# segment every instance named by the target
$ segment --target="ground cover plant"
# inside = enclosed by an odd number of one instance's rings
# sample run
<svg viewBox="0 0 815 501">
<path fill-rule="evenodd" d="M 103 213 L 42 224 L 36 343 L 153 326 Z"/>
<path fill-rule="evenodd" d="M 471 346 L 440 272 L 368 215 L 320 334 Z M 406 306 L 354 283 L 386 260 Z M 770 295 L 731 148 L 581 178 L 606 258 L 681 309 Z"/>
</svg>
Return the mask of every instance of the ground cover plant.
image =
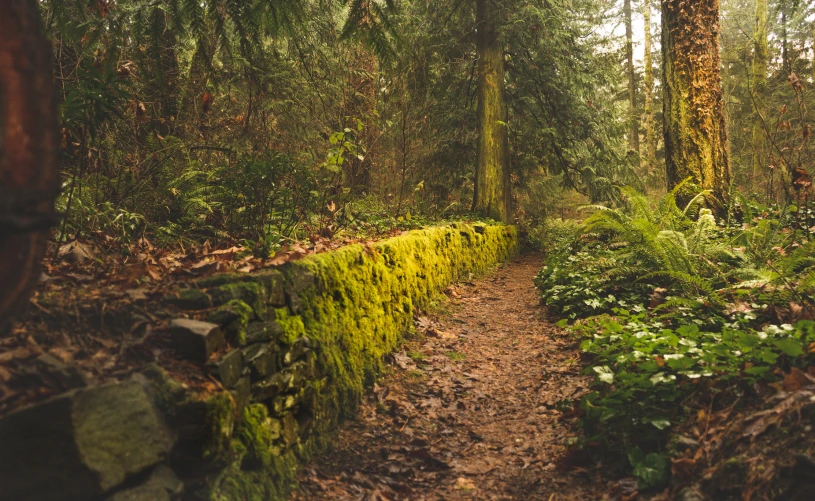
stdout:
<svg viewBox="0 0 815 501">
<path fill-rule="evenodd" d="M 694 207 L 695 201 L 680 211 L 671 193 L 656 204 L 631 191 L 627 206 L 616 209 L 596 208 L 580 227 L 560 236 L 535 281 L 543 299 L 579 344 L 588 365 L 586 372 L 594 377 L 593 390 L 581 398 L 578 405 L 583 431 L 582 446 L 604 455 L 627 457 L 632 470 L 642 487 L 665 486 L 670 476 L 672 455 L 677 455 L 669 437 L 700 407 L 725 408 L 740 399 L 756 398 L 756 386 L 781 381 L 790 371 L 808 372 L 815 361 L 815 327 L 812 300 L 815 248 L 807 236 L 786 226 L 784 212 L 761 207 L 757 215 L 740 223 L 724 220 L 717 222 L 708 211 Z"/>
</svg>

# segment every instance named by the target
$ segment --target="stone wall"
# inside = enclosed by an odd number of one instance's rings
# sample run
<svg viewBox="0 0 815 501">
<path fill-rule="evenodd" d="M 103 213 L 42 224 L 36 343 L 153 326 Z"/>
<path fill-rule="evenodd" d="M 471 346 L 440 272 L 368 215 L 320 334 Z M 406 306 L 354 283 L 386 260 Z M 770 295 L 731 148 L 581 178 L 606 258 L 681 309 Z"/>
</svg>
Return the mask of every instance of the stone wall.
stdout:
<svg viewBox="0 0 815 501">
<path fill-rule="evenodd" d="M 167 296 L 158 310 L 172 319 L 164 333 L 183 363 L 208 373 L 216 390 L 201 391 L 172 377 L 173 367 L 147 366 L 130 380 L 105 390 L 112 395 L 122 390 L 134 404 L 117 414 L 112 422 L 126 422 L 134 412 L 148 423 L 141 427 L 153 438 L 134 450 L 142 452 L 120 465 L 99 459 L 123 454 L 118 446 L 92 453 L 69 451 L 62 462 L 75 463 L 89 496 L 77 499 L 145 500 L 164 499 L 270 501 L 286 498 L 299 465 L 328 444 L 339 422 L 354 415 L 366 388 L 370 387 L 381 372 L 384 356 L 397 347 L 401 336 L 412 328 L 414 311 L 450 284 L 484 272 L 516 253 L 518 245 L 514 227 L 453 224 L 442 227 L 419 230 L 368 246 L 354 245 L 253 274 L 225 274 L 197 280 Z M 94 409 L 82 411 L 88 404 L 87 389 L 66 397 L 66 403 L 45 403 L 65 410 L 63 436 L 92 443 L 75 432 L 94 433 L 76 417 L 95 415 L 102 400 L 96 396 Z M 28 422 L 27 434 L 36 435 L 36 419 L 15 414 L 32 411 L 25 409 L 0 420 L 0 435 L 13 434 L 21 422 Z M 12 484 L 17 499 L 43 499 L 24 479 Z M 0 453 L 0 466 L 13 463 L 14 455 Z M 144 393 L 152 395 L 155 413 L 142 401 Z M 60 496 L 58 482 L 48 487 L 58 492 L 48 499 L 75 499 Z M 49 450 L 44 442 L 41 450 L 27 451 L 32 458 Z M 183 492 L 174 473 L 184 481 Z M 111 441 L 122 429 L 105 437 Z"/>
</svg>

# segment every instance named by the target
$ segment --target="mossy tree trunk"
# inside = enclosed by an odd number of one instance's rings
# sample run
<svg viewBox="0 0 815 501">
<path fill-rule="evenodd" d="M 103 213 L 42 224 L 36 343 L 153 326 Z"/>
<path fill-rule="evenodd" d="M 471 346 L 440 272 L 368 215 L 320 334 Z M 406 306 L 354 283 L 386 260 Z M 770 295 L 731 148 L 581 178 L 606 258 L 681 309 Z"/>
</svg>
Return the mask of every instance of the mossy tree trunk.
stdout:
<svg viewBox="0 0 815 501">
<path fill-rule="evenodd" d="M 765 115 L 765 109 L 763 102 L 767 87 L 767 77 L 769 53 L 768 38 L 768 0 L 756 0 L 755 24 L 754 33 L 754 50 L 751 70 L 752 90 L 755 107 L 755 114 L 752 126 L 752 183 L 754 190 L 758 188 L 762 178 L 762 171 L 767 162 L 765 161 L 767 140 L 761 117 Z"/>
<path fill-rule="evenodd" d="M 653 47 L 651 19 L 651 0 L 644 0 L 642 5 L 644 22 L 644 113 L 645 143 L 645 151 L 644 164 L 646 169 L 645 172 L 650 175 L 655 174 L 656 166 L 657 140 L 655 130 L 654 105 L 654 85 L 653 62 Z"/>
<path fill-rule="evenodd" d="M 711 190 L 706 198 L 708 206 L 720 215 L 724 215 L 728 199 L 731 175 L 727 145 L 720 72 L 719 31 L 719 0 L 662 0 L 662 33 L 664 108 L 664 129 L 668 188 L 673 189 L 689 177 L 697 189 Z M 685 188 L 678 195 L 677 200 L 680 205 L 688 202 L 695 194 L 693 189 Z"/>
<path fill-rule="evenodd" d="M 60 187 L 58 162 L 59 138 L 57 106 L 51 66 L 52 50 L 42 31 L 37 0 L 2 0 L 0 4 L 0 115 L 0 334 L 7 328 L 11 319 L 28 301 L 30 291 L 39 278 L 41 261 L 44 255 L 50 227 L 55 220 L 54 203 Z"/>
<path fill-rule="evenodd" d="M 477 45 L 478 59 L 477 75 L 478 81 L 478 110 L 479 130 L 474 203 L 474 209 L 484 215 L 503 222 L 509 222 L 512 216 L 509 171 L 509 144 L 505 97 L 504 74 L 504 54 L 498 31 L 501 10 L 497 4 L 497 0 L 476 0 Z"/>
<path fill-rule="evenodd" d="M 631 0 L 624 0 L 624 10 L 626 41 L 626 68 L 628 80 L 629 106 L 629 147 L 632 152 L 640 153 L 639 134 L 639 120 L 637 111 L 636 96 L 636 78 L 633 60 L 633 44 L 632 11 Z"/>
</svg>

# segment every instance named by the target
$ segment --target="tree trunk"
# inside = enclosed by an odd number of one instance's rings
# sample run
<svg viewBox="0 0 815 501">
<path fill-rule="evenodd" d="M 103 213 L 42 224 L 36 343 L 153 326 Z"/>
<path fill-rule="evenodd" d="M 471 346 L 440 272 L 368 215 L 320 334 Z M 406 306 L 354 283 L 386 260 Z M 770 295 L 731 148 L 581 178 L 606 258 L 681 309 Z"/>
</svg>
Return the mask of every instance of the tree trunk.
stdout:
<svg viewBox="0 0 815 501">
<path fill-rule="evenodd" d="M 646 168 L 645 172 L 650 175 L 654 173 L 656 169 L 656 162 L 657 142 L 655 130 L 654 103 L 653 46 L 651 20 L 651 0 L 643 0 L 643 6 L 644 28 L 644 96 L 645 100 L 644 109 L 644 121 L 646 150 L 644 163 Z"/>
<path fill-rule="evenodd" d="M 478 107 L 479 131 L 474 206 L 475 210 L 491 218 L 509 223 L 512 216 L 509 175 L 509 145 L 504 86 L 504 55 L 497 29 L 500 12 L 495 0 L 476 0 L 477 45 L 478 59 Z"/>
<path fill-rule="evenodd" d="M 790 66 L 788 46 L 789 43 L 788 38 L 788 14 L 787 9 L 788 5 L 786 0 L 781 0 L 779 8 L 780 8 L 781 14 L 782 48 L 782 65 L 784 70 L 788 72 L 790 71 Z"/>
<path fill-rule="evenodd" d="M 751 72 L 752 90 L 755 107 L 755 114 L 753 122 L 752 135 L 752 185 L 754 190 L 758 188 L 762 177 L 762 171 L 766 164 L 765 160 L 767 140 L 761 118 L 766 113 L 763 104 L 766 91 L 766 84 L 769 54 L 768 39 L 768 0 L 756 0 L 755 24 L 754 33 L 754 51 Z"/>
<path fill-rule="evenodd" d="M 728 200 L 731 175 L 727 145 L 720 72 L 719 33 L 719 0 L 662 0 L 662 36 L 664 103 L 664 128 L 668 189 L 674 188 L 690 177 L 696 188 L 711 191 L 706 197 L 707 205 L 722 217 L 725 213 Z M 683 206 L 695 195 L 693 187 L 688 186 L 677 194 L 677 202 Z"/>
<path fill-rule="evenodd" d="M 639 145 L 639 122 L 636 103 L 636 82 L 633 58 L 633 40 L 631 0 L 624 0 L 624 9 L 626 40 L 626 60 L 628 80 L 629 102 L 629 146 L 630 150 L 639 154 L 640 150 Z"/>
<path fill-rule="evenodd" d="M 59 146 L 59 133 L 57 107 L 52 74 L 52 51 L 42 31 L 37 0 L 2 0 L 0 4 L 0 115 L 0 334 L 6 331 L 13 317 L 27 304 L 30 292 L 39 279 L 41 262 L 44 255 L 50 228 L 55 221 L 54 201 L 60 190 L 58 158 Z"/>
</svg>

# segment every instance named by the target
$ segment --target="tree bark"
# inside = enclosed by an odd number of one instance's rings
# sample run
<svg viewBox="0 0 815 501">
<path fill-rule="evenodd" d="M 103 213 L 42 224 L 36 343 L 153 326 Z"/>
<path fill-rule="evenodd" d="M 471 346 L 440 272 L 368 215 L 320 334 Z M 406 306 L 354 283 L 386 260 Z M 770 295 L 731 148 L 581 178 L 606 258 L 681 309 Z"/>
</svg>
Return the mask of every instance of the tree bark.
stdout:
<svg viewBox="0 0 815 501">
<path fill-rule="evenodd" d="M 504 55 L 498 32 L 500 10 L 495 0 L 476 0 L 476 14 L 478 65 L 477 69 L 478 85 L 478 109 L 479 129 L 474 206 L 476 211 L 494 219 L 508 223 L 512 217 L 509 172 L 509 147 L 504 78 Z"/>
<path fill-rule="evenodd" d="M 720 72 L 719 33 L 719 0 L 662 0 L 662 34 L 664 105 L 664 129 L 668 188 L 673 189 L 690 177 L 696 189 L 709 190 L 706 200 L 708 206 L 721 216 L 725 215 L 731 180 L 731 174 L 727 144 Z M 677 194 L 677 202 L 683 206 L 695 195 L 693 187 L 687 186 Z"/>
<path fill-rule="evenodd" d="M 754 33 L 754 52 L 751 70 L 752 90 L 755 107 L 755 114 L 752 127 L 752 184 L 754 189 L 758 189 L 762 176 L 762 170 L 767 164 L 765 160 L 767 140 L 760 116 L 764 115 L 765 109 L 762 105 L 767 87 L 767 77 L 769 53 L 768 38 L 768 0 L 756 0 L 755 24 Z"/>
<path fill-rule="evenodd" d="M 643 0 L 644 35 L 644 122 L 646 147 L 645 160 L 646 173 L 653 174 L 656 169 L 656 163 L 657 141 L 655 129 L 654 104 L 654 85 L 653 62 L 653 45 L 651 21 L 651 0 Z"/>
<path fill-rule="evenodd" d="M 639 154 L 640 150 L 639 139 L 639 121 L 636 102 L 636 82 L 634 65 L 633 60 L 633 42 L 632 13 L 631 0 L 624 0 L 624 10 L 626 41 L 626 60 L 628 81 L 629 101 L 629 149 Z"/>
<path fill-rule="evenodd" d="M 55 223 L 54 203 L 60 188 L 58 159 L 59 145 L 59 133 L 56 95 L 52 74 L 52 51 L 42 29 L 37 0 L 3 0 L 0 4 L 0 115 L 0 335 L 7 330 L 13 317 L 26 305 L 33 287 L 39 279 L 41 262 L 44 255 L 50 227 Z"/>
</svg>

